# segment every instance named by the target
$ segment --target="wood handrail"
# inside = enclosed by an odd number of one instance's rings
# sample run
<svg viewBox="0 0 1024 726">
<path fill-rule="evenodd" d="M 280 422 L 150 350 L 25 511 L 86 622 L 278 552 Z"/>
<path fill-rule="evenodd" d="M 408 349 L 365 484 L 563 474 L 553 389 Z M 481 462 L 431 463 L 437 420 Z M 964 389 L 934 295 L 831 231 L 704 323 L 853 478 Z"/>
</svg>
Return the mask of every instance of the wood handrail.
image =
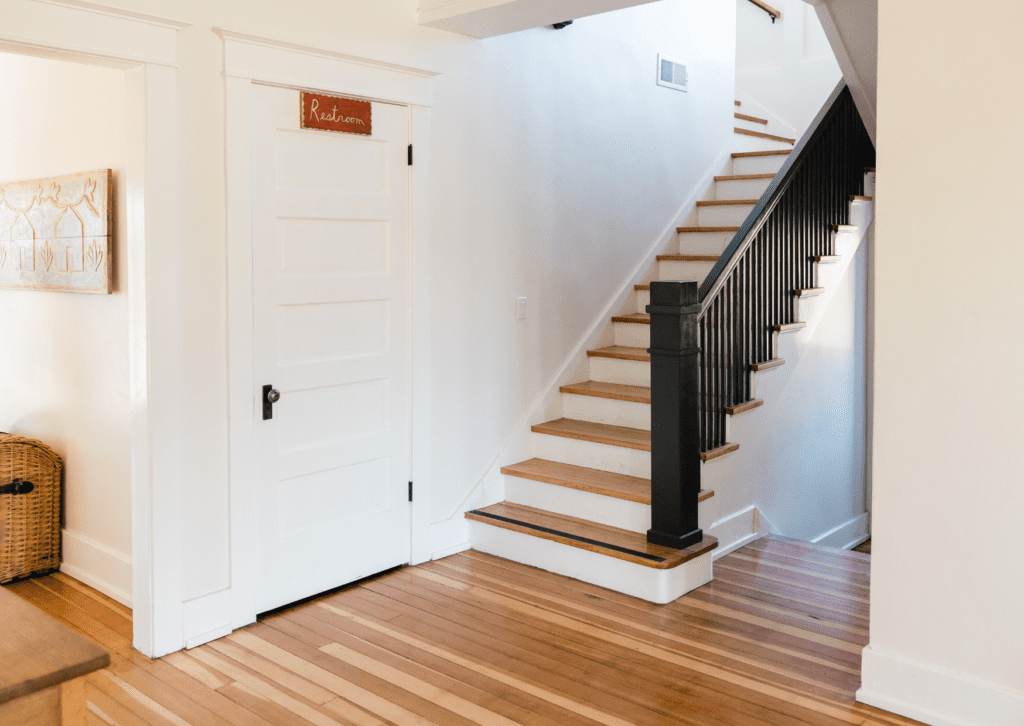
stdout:
<svg viewBox="0 0 1024 726">
<path fill-rule="evenodd" d="M 773 23 L 777 18 L 781 19 L 782 15 L 780 11 L 768 5 L 760 0 L 750 0 L 748 1 L 767 12 L 772 18 Z"/>
</svg>

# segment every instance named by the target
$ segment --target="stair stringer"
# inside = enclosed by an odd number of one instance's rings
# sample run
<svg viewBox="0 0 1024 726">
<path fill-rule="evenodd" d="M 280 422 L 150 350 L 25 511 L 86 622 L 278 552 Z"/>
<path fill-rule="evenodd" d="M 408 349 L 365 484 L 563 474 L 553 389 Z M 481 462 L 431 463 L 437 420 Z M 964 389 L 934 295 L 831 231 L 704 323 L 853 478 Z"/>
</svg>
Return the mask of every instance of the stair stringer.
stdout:
<svg viewBox="0 0 1024 726">
<path fill-rule="evenodd" d="M 837 233 L 835 252 L 843 257 L 839 263 L 818 266 L 818 284 L 826 291 L 817 297 L 793 301 L 799 306 L 797 319 L 808 323 L 803 330 L 778 335 L 777 356 L 786 359 L 785 365 L 765 371 L 752 373 L 753 396 L 764 400 L 764 406 L 727 418 L 727 441 L 740 444 L 738 451 L 702 464 L 702 487 L 716 491 L 720 515 L 707 532 L 719 539 L 719 547 L 713 554 L 716 559 L 767 533 L 775 533 L 811 541 L 839 542 L 830 538 L 866 525 L 866 515 L 857 515 L 841 522 L 834 519 L 817 520 L 807 512 L 815 506 L 815 502 L 774 501 L 771 494 L 786 488 L 778 482 L 781 476 L 805 481 L 816 477 L 825 482 L 818 490 L 820 496 L 827 497 L 827 477 L 834 474 L 835 466 L 819 458 L 807 442 L 787 438 L 793 427 L 783 423 L 799 404 L 791 390 L 798 377 L 813 374 L 815 362 L 806 355 L 820 336 L 830 334 L 828 312 L 843 283 L 852 283 L 851 276 L 866 274 L 867 240 L 871 234 L 872 202 L 851 202 L 851 224 L 857 225 L 857 233 Z M 809 410 L 805 415 L 814 417 L 821 409 Z"/>
<path fill-rule="evenodd" d="M 513 427 L 504 444 L 480 477 L 470 486 L 465 496 L 449 516 L 431 524 L 431 559 L 438 559 L 470 548 L 469 530 L 465 512 L 502 501 L 505 496 L 505 476 L 499 471 L 502 467 L 534 456 L 535 435 L 530 430 L 530 426 L 561 416 L 562 401 L 558 387 L 589 378 L 587 350 L 612 345 L 615 324 L 608 322 L 613 315 L 634 311 L 636 303 L 635 285 L 646 282 L 657 269 L 656 255 L 676 252 L 678 248 L 677 228 L 691 223 L 696 217 L 696 201 L 713 198 L 714 177 L 731 169 L 731 154 L 736 151 L 734 135 L 730 134 L 728 139 L 693 190 L 658 236 L 649 244 L 644 254 L 628 273 L 615 295 L 603 309 L 597 313 L 591 326 L 564 360 L 542 393 L 537 396 Z"/>
</svg>

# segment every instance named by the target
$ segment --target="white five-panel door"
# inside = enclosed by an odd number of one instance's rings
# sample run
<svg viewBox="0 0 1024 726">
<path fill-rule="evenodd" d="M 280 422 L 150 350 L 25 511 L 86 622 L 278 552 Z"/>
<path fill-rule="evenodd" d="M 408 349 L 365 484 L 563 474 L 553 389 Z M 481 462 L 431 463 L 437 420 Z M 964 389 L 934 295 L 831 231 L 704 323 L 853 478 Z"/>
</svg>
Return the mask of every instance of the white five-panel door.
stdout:
<svg viewBox="0 0 1024 726">
<path fill-rule="evenodd" d="M 254 370 L 256 386 L 257 564 L 257 612 L 262 612 L 410 561 L 410 319 L 410 176 L 407 158 L 410 118 L 407 106 L 373 103 L 371 136 L 300 129 L 299 91 L 255 85 L 253 103 Z M 263 420 L 263 386 L 270 386 L 281 395 L 272 406 L 272 418 Z"/>
</svg>

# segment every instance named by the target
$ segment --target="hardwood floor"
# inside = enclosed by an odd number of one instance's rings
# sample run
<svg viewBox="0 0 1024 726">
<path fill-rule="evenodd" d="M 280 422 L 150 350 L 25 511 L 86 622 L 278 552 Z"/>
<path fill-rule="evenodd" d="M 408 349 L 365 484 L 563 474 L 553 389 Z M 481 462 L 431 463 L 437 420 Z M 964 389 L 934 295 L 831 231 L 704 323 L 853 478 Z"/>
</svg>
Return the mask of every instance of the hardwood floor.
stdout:
<svg viewBox="0 0 1024 726">
<path fill-rule="evenodd" d="M 863 553 L 870 555 L 871 553 L 871 539 L 869 539 L 864 542 L 853 549 L 853 551 Z"/>
<path fill-rule="evenodd" d="M 89 723 L 98 726 L 223 726 L 233 724 L 271 726 L 528 724 L 538 726 L 605 726 L 689 724 L 733 726 L 788 726 L 860 724 L 894 726 L 917 723 L 853 701 L 859 683 L 860 651 L 867 641 L 869 556 L 767 537 L 715 562 L 715 581 L 665 607 L 472 551 L 416 567 L 401 569 L 261 618 L 260 622 L 210 644 L 152 662 L 130 649 L 131 613 L 127 609 L 61 574 L 7 586 L 14 592 L 112 651 L 111 666 L 88 677 Z"/>
</svg>

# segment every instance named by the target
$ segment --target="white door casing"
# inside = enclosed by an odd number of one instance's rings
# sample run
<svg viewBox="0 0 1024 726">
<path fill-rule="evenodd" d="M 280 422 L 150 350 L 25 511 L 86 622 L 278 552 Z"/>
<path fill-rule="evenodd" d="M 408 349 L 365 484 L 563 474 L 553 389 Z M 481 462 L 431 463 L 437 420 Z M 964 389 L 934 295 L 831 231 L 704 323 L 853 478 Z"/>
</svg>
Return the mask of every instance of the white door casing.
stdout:
<svg viewBox="0 0 1024 726">
<path fill-rule="evenodd" d="M 262 401 L 262 385 L 271 385 L 281 394 L 268 421 L 260 405 L 255 410 L 258 544 L 257 612 L 268 610 L 410 561 L 410 374 L 411 370 L 410 235 L 409 107 L 373 102 L 371 136 L 299 128 L 300 93 L 293 89 L 256 85 L 253 106 L 253 224 L 254 378 Z"/>
</svg>

